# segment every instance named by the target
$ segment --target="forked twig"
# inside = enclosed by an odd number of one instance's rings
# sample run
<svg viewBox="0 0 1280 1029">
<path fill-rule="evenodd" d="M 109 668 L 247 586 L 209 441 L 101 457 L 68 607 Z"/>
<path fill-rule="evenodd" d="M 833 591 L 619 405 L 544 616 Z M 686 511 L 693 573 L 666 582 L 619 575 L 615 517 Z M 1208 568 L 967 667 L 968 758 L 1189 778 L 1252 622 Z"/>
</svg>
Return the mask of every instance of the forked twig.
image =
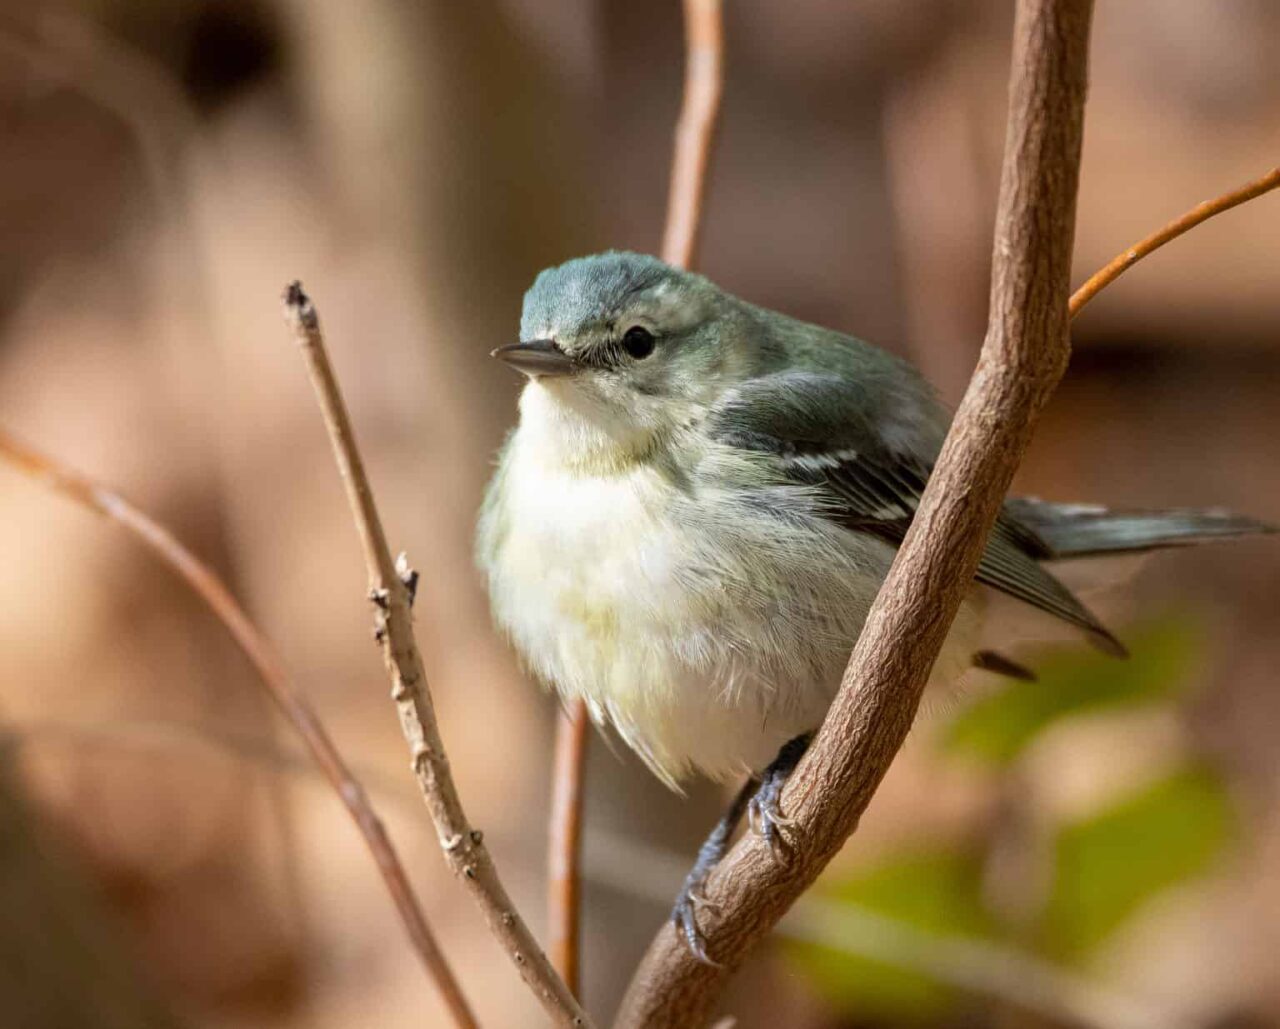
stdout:
<svg viewBox="0 0 1280 1029">
<path fill-rule="evenodd" d="M 674 137 L 667 216 L 662 247 L 662 260 L 680 267 L 691 267 L 699 240 L 710 160 L 718 121 L 723 88 L 724 42 L 721 0 L 683 0 L 686 52 L 682 107 Z M 583 793 L 582 781 L 589 738 L 585 701 L 578 699 L 567 702 L 557 720 L 549 846 L 548 923 L 552 961 L 575 995 L 579 992 L 581 833 Z"/>
<path fill-rule="evenodd" d="M 214 571 L 177 540 L 170 531 L 113 490 L 61 464 L 0 429 L 0 457 L 31 478 L 131 532 L 189 585 L 222 623 L 248 659 L 274 703 L 301 738 L 314 764 L 337 794 L 366 842 L 419 958 L 439 990 L 455 1026 L 472 1029 L 478 1025 L 457 982 L 436 941 L 399 858 L 361 783 L 354 777 L 306 697 L 296 687 L 275 652 Z"/>
<path fill-rule="evenodd" d="M 438 728 L 421 656 L 413 632 L 408 567 L 399 568 L 392 558 L 343 398 L 327 355 L 316 309 L 297 281 L 284 291 L 284 314 L 303 355 L 320 407 L 363 549 L 379 639 L 392 685 L 392 695 L 411 755 L 411 766 L 435 826 L 444 858 L 480 906 L 489 927 L 549 1015 L 561 1026 L 589 1027 L 590 1020 L 560 978 L 507 895 L 479 830 L 472 827 L 463 810 Z"/>
</svg>

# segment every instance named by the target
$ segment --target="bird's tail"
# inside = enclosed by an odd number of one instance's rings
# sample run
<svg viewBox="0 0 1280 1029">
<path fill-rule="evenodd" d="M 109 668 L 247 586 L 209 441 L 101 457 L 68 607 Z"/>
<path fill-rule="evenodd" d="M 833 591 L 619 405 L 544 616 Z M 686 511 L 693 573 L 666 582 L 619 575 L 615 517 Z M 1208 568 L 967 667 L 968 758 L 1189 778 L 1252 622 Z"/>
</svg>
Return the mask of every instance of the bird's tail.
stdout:
<svg viewBox="0 0 1280 1029">
<path fill-rule="evenodd" d="M 1060 504 L 1028 498 L 1018 498 L 1007 501 L 1006 509 L 1018 522 L 1034 531 L 1052 553 L 1049 559 L 1085 557 L 1138 552 L 1166 547 L 1188 545 L 1212 540 L 1277 532 L 1275 526 L 1217 509 L 1175 509 L 1159 511 L 1117 511 L 1091 505 Z"/>
</svg>

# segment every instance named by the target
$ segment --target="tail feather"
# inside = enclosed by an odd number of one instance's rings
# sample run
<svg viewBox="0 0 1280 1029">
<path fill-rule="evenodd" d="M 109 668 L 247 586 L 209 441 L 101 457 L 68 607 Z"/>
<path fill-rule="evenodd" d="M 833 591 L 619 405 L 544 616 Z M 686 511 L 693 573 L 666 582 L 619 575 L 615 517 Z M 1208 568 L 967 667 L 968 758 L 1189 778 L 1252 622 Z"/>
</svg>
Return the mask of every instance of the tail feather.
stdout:
<svg viewBox="0 0 1280 1029">
<path fill-rule="evenodd" d="M 1005 508 L 1007 514 L 1037 535 L 1051 551 L 1050 559 L 1082 557 L 1144 551 L 1158 548 L 1186 545 L 1213 540 L 1277 532 L 1276 526 L 1218 509 L 1178 509 L 1159 511 L 1118 511 L 1092 505 L 1060 504 L 1029 498 L 1016 498 L 1008 501 Z"/>
</svg>

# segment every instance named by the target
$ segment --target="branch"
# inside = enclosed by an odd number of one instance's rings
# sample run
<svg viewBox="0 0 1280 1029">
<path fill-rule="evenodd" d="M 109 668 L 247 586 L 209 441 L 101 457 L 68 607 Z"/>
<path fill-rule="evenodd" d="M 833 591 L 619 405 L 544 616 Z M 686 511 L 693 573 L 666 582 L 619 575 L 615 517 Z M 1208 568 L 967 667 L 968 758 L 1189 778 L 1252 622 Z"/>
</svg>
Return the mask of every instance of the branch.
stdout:
<svg viewBox="0 0 1280 1029">
<path fill-rule="evenodd" d="M 591 1023 L 552 966 L 506 893 L 480 831 L 471 826 L 463 809 L 439 732 L 423 664 L 413 632 L 408 568 L 393 562 L 344 401 L 325 349 L 317 311 L 297 281 L 284 291 L 284 314 L 303 355 L 319 403 L 364 552 L 369 582 L 369 596 L 375 607 L 377 632 L 404 736 L 410 748 L 412 768 L 435 827 L 446 862 L 472 893 L 493 933 L 548 1014 L 561 1026 L 588 1027 Z"/>
<path fill-rule="evenodd" d="M 1119 255 L 1088 279 L 1070 298 L 1069 308 L 1072 317 L 1099 292 L 1116 279 L 1135 263 L 1192 228 L 1211 218 L 1280 186 L 1280 168 L 1273 168 L 1263 176 L 1235 190 L 1200 204 Z"/>
<path fill-rule="evenodd" d="M 684 0 L 686 58 L 682 108 L 676 129 L 662 258 L 672 265 L 690 267 L 696 252 L 706 192 L 706 180 L 719 114 L 723 80 L 723 36 L 721 0 Z M 578 994 L 582 779 L 588 742 L 586 705 L 581 699 L 568 702 L 557 721 L 548 864 L 550 871 L 548 917 L 550 948 L 553 962 L 573 993 Z"/>
<path fill-rule="evenodd" d="M 671 171 L 667 218 L 662 247 L 662 257 L 667 263 L 689 268 L 696 252 L 711 152 L 718 120 L 723 84 L 723 36 L 721 0 L 684 0 L 684 17 L 686 37 L 686 59 L 682 106 L 675 134 L 675 151 Z"/>
<path fill-rule="evenodd" d="M 315 766 L 338 795 L 364 839 L 421 962 L 439 990 L 455 1026 L 472 1029 L 478 1025 L 438 945 L 397 854 L 361 783 L 354 777 L 309 702 L 292 681 L 279 658 L 214 571 L 196 557 L 166 529 L 113 490 L 57 462 L 0 430 L 0 458 L 40 483 L 128 530 L 183 579 L 214 613 L 249 660 L 272 701 L 301 738 Z"/>
<path fill-rule="evenodd" d="M 994 248 L 990 322 L 978 364 L 911 527 L 870 612 L 829 713 L 812 747 L 788 783 L 783 799 L 795 841 L 790 862 L 776 861 L 761 838 L 748 833 L 708 880 L 704 927 L 716 967 L 698 963 L 668 924 L 657 936 L 632 982 L 617 1023 L 621 1027 L 704 1024 L 728 976 L 824 868 L 852 833 L 911 726 L 923 688 L 956 612 L 969 589 L 988 534 L 1038 415 L 1064 371 L 1069 357 L 1067 299 L 1085 93 L 1090 0 L 1018 0 L 1010 106 Z"/>
<path fill-rule="evenodd" d="M 553 786 L 548 845 L 548 948 L 553 965 L 573 995 L 580 996 L 579 935 L 580 931 L 583 782 L 590 726 L 585 702 L 579 699 L 569 703 L 560 711 L 557 723 L 553 769 Z"/>
</svg>

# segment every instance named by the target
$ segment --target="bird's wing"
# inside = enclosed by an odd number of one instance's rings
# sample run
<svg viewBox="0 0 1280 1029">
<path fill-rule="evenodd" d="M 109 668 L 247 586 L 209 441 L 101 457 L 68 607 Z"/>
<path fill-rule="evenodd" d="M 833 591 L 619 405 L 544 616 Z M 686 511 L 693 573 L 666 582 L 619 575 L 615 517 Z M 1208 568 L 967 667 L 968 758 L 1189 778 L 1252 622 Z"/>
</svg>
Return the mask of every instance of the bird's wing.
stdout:
<svg viewBox="0 0 1280 1029">
<path fill-rule="evenodd" d="M 874 397 L 842 377 L 810 372 L 786 372 L 757 378 L 730 392 L 708 415 L 708 435 L 720 443 L 771 456 L 782 479 L 820 487 L 826 502 L 823 514 L 848 529 L 869 533 L 898 546 L 906 534 L 933 466 L 932 438 L 912 437 L 913 418 Z M 1103 650 L 1123 654 L 1123 647 L 1063 584 L 1039 564 L 1053 553 L 1035 531 L 1005 510 L 1000 514 L 978 569 L 977 580 L 1082 628 Z M 924 403 L 918 396 L 895 400 Z"/>
</svg>

